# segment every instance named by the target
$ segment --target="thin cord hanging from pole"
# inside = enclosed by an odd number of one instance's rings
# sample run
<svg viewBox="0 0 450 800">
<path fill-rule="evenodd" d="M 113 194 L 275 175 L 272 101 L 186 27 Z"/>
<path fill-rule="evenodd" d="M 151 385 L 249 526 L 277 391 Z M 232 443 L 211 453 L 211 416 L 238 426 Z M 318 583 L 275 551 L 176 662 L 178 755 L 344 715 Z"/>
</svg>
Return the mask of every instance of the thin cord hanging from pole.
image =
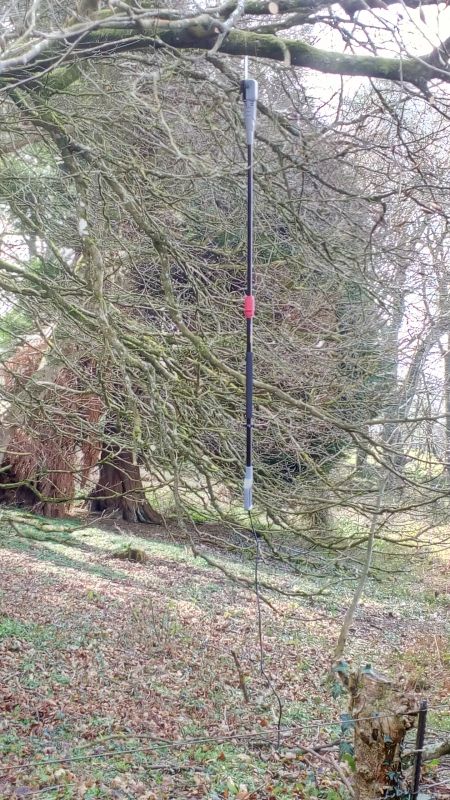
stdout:
<svg viewBox="0 0 450 800">
<path fill-rule="evenodd" d="M 255 589 L 257 608 L 257 618 L 260 668 L 260 673 L 276 700 L 278 708 L 278 712 L 276 725 L 277 729 L 277 747 L 280 748 L 282 731 L 281 729 L 283 713 L 283 705 L 281 697 L 265 669 L 265 659 L 263 633 L 261 600 L 259 588 L 259 566 L 261 557 L 260 544 L 260 536 L 258 532 L 255 528 L 251 512 L 252 511 L 248 511 L 251 529 L 255 540 Z"/>
</svg>

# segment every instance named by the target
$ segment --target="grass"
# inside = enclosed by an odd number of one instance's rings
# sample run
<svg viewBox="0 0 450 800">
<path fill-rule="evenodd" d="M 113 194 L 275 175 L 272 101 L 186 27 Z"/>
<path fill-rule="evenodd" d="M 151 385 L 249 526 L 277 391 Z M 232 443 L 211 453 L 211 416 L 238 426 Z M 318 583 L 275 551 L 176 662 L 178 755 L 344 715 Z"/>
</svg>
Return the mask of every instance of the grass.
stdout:
<svg viewBox="0 0 450 800">
<path fill-rule="evenodd" d="M 4 577 L 0 599 L 0 683 L 2 687 L 0 741 L 5 766 L 0 771 L 0 798 L 16 798 L 34 790 L 45 800 L 130 797 L 145 800 L 202 797 L 212 800 L 254 800 L 304 798 L 346 800 L 346 789 L 332 764 L 320 764 L 298 752 L 298 744 L 329 741 L 338 735 L 340 713 L 347 707 L 345 698 L 333 699 L 327 677 L 332 649 L 354 584 L 347 582 L 331 586 L 328 596 L 310 600 L 269 596 L 273 608 L 263 605 L 264 667 L 283 700 L 283 725 L 294 729 L 279 752 L 273 747 L 277 703 L 261 672 L 255 600 L 252 592 L 234 584 L 167 535 L 166 539 L 143 538 L 128 530 L 75 526 L 72 520 L 67 525 L 68 541 L 29 540 L 6 530 L 0 532 Z M 368 661 L 393 675 L 404 674 L 410 686 L 426 684 L 430 705 L 439 706 L 449 695 L 450 634 L 445 572 L 439 568 L 411 574 L 401 573 L 383 583 L 372 579 L 354 622 L 348 653 L 355 663 Z M 286 587 L 321 588 L 313 574 L 304 579 L 276 571 L 265 563 L 261 577 Z M 116 562 L 115 551 L 137 546 L 149 556 L 146 563 Z M 430 711 L 430 728 L 444 732 L 450 730 L 450 715 Z M 251 580 L 254 566 L 230 559 L 226 566 Z M 237 653 L 249 695 L 249 703 L 244 700 L 232 651 Z M 208 740 L 174 747 L 162 743 L 204 738 Z M 256 733 L 261 741 L 228 737 Z M 70 757 L 81 760 L 50 764 L 52 760 Z"/>
<path fill-rule="evenodd" d="M 58 633 L 50 626 L 22 622 L 16 619 L 0 615 L 0 642 L 6 639 L 17 640 L 17 645 L 21 642 L 31 643 L 36 647 L 45 648 L 50 640 L 54 640 Z"/>
</svg>

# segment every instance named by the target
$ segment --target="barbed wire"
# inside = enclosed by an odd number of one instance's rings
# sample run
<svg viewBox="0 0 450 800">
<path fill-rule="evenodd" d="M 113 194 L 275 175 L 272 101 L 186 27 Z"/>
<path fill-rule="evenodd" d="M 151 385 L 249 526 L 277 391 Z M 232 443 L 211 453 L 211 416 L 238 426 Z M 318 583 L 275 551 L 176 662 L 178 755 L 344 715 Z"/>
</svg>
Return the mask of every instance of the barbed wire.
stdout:
<svg viewBox="0 0 450 800">
<path fill-rule="evenodd" d="M 127 755 L 137 753 L 143 753 L 175 748 L 192 747 L 197 745 L 215 743 L 224 743 L 238 739 L 258 742 L 256 741 L 260 740 L 269 744 L 277 731 L 270 733 L 236 734 L 220 737 L 201 737 L 194 739 L 175 741 L 169 741 L 141 747 L 112 750 L 106 751 L 102 753 L 92 753 L 80 756 L 66 757 L 44 760 L 41 759 L 24 763 L 20 765 L 14 765 L 14 769 L 19 770 L 27 769 L 39 766 L 43 766 L 87 761 L 98 759 Z M 280 731 L 281 736 L 285 735 L 289 735 L 290 731 L 288 732 Z M 4 777 L 4 772 L 0 777 Z M 321 747 L 331 746 L 325 745 Z"/>
<path fill-rule="evenodd" d="M 447 788 L 450 788 L 450 782 L 447 780 L 443 781 L 441 781 L 430 783 L 424 783 L 422 784 L 422 788 L 426 790 L 440 786 Z"/>
<path fill-rule="evenodd" d="M 152 752 L 167 749 L 189 748 L 197 745 L 215 743 L 224 743 L 238 739 L 244 741 L 270 743 L 274 737 L 288 738 L 297 732 L 317 727 L 338 727 L 356 722 L 391 718 L 393 714 L 375 714 L 365 717 L 351 717 L 347 716 L 328 723 L 323 720 L 316 720 L 303 724 L 280 728 L 276 725 L 266 732 L 242 733 L 237 732 L 220 736 L 209 736 L 186 739 L 160 741 L 147 746 L 105 751 L 106 752 L 44 760 L 40 759 L 13 766 L 17 771 L 38 766 L 43 766 L 67 763 L 74 763 L 137 753 Z M 332 742 L 317 746 L 316 750 L 336 746 L 339 742 Z M 402 716 L 416 715 L 419 710 L 406 712 Z M 408 750 L 408 757 L 421 750 Z M 439 710 L 440 706 L 429 707 L 429 710 Z M 139 739 L 148 737 L 139 734 Z M 94 741 L 91 746 L 99 746 Z M 450 710 L 447 705 L 447 712 L 450 716 Z M 303 746 L 299 744 L 299 751 Z"/>
</svg>

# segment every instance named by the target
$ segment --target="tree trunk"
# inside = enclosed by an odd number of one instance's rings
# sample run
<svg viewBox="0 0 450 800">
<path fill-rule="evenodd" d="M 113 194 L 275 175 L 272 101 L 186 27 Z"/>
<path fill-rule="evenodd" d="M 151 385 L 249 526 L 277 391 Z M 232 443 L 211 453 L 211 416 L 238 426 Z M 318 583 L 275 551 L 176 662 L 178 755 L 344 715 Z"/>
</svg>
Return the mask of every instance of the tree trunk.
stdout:
<svg viewBox="0 0 450 800">
<path fill-rule="evenodd" d="M 320 533 L 325 531 L 329 531 L 332 525 L 330 509 L 326 506 L 321 508 L 317 508 L 311 511 L 309 514 L 311 525 L 315 533 Z"/>
<path fill-rule="evenodd" d="M 356 452 L 356 470 L 361 476 L 367 465 L 368 453 L 364 446 L 358 446 Z M 363 426 L 364 434 L 369 435 L 369 427 L 366 425 Z"/>
<path fill-rule="evenodd" d="M 0 473 L 0 503 L 10 504 L 29 509 L 33 512 L 52 518 L 61 518 L 67 515 L 69 508 L 75 497 L 75 456 L 73 442 L 65 437 L 51 436 L 49 431 L 41 430 L 42 438 L 30 436 L 19 428 L 11 435 L 10 450 L 4 454 L 5 462 Z"/>
<path fill-rule="evenodd" d="M 355 613 L 364 591 L 368 577 L 372 562 L 373 551 L 376 534 L 379 523 L 379 514 L 383 498 L 387 476 L 385 481 L 380 483 L 378 491 L 377 503 L 372 517 L 366 549 L 366 556 L 352 600 L 345 615 L 334 654 L 335 661 L 340 661 L 343 657 L 349 631 L 354 618 Z"/>
<path fill-rule="evenodd" d="M 354 720 L 355 782 L 355 800 L 380 800 L 390 789 L 402 792 L 404 781 L 401 770 L 401 748 L 406 732 L 414 726 L 415 715 L 410 713 L 415 709 L 416 702 L 388 679 L 367 666 L 350 676 L 349 682 L 350 696 L 350 716 Z"/>
<path fill-rule="evenodd" d="M 128 450 L 117 451 L 110 447 L 106 447 L 102 451 L 98 483 L 90 499 L 91 510 L 98 512 L 119 510 L 126 521 L 138 523 L 163 524 L 163 519 L 159 513 L 153 509 L 146 499 L 138 465 L 133 462 L 132 452 Z"/>
<path fill-rule="evenodd" d="M 444 402 L 445 424 L 445 473 L 447 481 L 450 485 L 450 333 L 447 333 L 447 348 L 444 355 Z"/>
</svg>

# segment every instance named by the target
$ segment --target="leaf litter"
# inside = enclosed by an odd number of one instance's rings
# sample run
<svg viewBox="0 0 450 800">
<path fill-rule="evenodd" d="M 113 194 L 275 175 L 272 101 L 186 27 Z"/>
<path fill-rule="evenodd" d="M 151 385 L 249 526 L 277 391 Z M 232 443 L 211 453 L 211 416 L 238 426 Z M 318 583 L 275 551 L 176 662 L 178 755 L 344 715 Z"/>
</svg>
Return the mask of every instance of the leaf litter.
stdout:
<svg viewBox="0 0 450 800">
<path fill-rule="evenodd" d="M 320 764 L 300 749 L 325 744 L 338 738 L 343 699 L 332 699 L 326 677 L 347 600 L 341 591 L 330 599 L 312 602 L 275 597 L 263 608 L 264 666 L 283 701 L 283 737 L 280 751 L 275 746 L 276 703 L 261 673 L 254 594 L 232 583 L 168 539 L 139 539 L 133 531 L 120 535 L 103 527 L 81 531 L 69 543 L 35 541 L 25 546 L 7 538 L 3 542 L 0 593 L 0 798 L 139 798 L 143 800 L 182 800 L 186 798 L 274 799 L 315 797 L 333 800 L 347 797 L 331 748 Z M 386 588 L 371 586 L 353 624 L 350 653 L 354 660 L 372 660 L 388 670 L 404 672 L 412 686 L 425 687 L 431 705 L 448 697 L 450 643 L 446 600 L 440 566 L 435 590 L 429 573 L 416 581 L 414 599 L 400 580 Z M 132 544 L 145 546 L 149 558 L 143 563 L 110 560 L 115 549 Z M 249 702 L 242 695 L 243 680 Z"/>
</svg>

